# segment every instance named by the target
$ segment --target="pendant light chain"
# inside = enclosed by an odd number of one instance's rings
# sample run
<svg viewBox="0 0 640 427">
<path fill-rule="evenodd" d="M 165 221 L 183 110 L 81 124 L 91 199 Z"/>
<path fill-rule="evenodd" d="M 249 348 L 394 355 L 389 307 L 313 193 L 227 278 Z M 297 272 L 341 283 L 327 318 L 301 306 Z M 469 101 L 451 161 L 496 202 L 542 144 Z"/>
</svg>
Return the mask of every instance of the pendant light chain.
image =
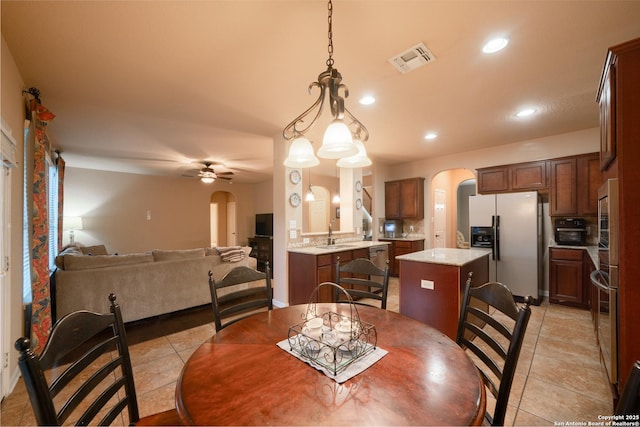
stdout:
<svg viewBox="0 0 640 427">
<path fill-rule="evenodd" d="M 333 68 L 334 61 L 332 57 L 333 53 L 332 30 L 332 2 L 333 1 L 329 0 L 328 5 L 328 52 L 329 56 L 326 62 L 326 64 L 329 68 Z"/>
</svg>

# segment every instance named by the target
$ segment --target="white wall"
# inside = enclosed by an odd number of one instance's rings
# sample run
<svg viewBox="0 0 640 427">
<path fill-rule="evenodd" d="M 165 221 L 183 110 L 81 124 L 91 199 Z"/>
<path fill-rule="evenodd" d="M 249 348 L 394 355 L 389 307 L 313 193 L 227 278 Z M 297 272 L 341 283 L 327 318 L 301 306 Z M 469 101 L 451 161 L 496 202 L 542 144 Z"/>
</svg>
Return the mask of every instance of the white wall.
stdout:
<svg viewBox="0 0 640 427">
<path fill-rule="evenodd" d="M 149 176 L 118 172 L 111 172 L 67 167 L 65 175 L 65 191 L 64 214 L 68 216 L 82 216 L 84 229 L 75 232 L 75 241 L 84 245 L 105 244 L 108 251 L 122 253 L 143 252 L 153 249 L 187 249 L 210 246 L 210 227 L 209 216 L 211 195 L 217 191 L 229 192 L 235 196 L 237 216 L 236 230 L 238 244 L 247 245 L 247 239 L 254 234 L 255 221 L 254 192 L 253 185 L 235 183 L 231 185 L 225 181 L 220 180 L 210 184 L 203 184 L 199 180 L 180 177 Z M 64 233 L 64 241 L 68 242 L 68 232 Z"/>
</svg>

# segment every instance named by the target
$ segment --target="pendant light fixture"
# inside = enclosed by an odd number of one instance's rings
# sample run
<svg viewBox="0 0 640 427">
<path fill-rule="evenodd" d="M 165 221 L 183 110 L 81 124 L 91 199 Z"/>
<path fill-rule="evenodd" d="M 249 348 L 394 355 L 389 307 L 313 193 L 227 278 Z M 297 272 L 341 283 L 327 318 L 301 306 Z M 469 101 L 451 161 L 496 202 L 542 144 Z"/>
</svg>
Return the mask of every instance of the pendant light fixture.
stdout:
<svg viewBox="0 0 640 427">
<path fill-rule="evenodd" d="M 332 203 L 337 204 L 339 204 L 341 201 L 340 194 L 340 190 L 339 186 L 340 176 L 338 171 L 338 167 L 336 167 L 336 175 L 338 184 L 336 187 L 336 192 L 332 200 Z"/>
<path fill-rule="evenodd" d="M 348 111 L 344 104 L 344 98 L 348 97 L 348 87 L 342 83 L 342 75 L 334 68 L 332 32 L 332 0 L 328 1 L 328 58 L 326 62 L 327 70 L 320 74 L 317 81 L 311 83 L 308 88 L 309 92 L 314 87 L 320 88 L 320 94 L 314 103 L 305 111 L 284 128 L 283 137 L 287 140 L 293 140 L 287 158 L 284 163 L 286 167 L 296 167 L 303 168 L 318 165 L 320 161 L 314 156 L 311 141 L 305 136 L 321 115 L 327 94 L 329 98 L 329 105 L 333 120 L 324 133 L 323 142 L 317 153 L 318 157 L 330 159 L 338 159 L 358 155 L 359 149 L 354 143 L 354 135 L 362 135 L 360 141 L 365 143 L 368 138 L 369 134 L 365 126 Z M 314 117 L 308 122 L 304 121 L 310 115 Z M 345 118 L 349 123 L 345 123 Z M 339 94 L 343 93 L 344 97 Z"/>
<path fill-rule="evenodd" d="M 315 196 L 312 190 L 311 179 L 311 172 L 309 168 L 309 172 L 308 174 L 309 178 L 309 182 L 308 189 L 305 199 L 307 202 L 315 201 Z"/>
</svg>

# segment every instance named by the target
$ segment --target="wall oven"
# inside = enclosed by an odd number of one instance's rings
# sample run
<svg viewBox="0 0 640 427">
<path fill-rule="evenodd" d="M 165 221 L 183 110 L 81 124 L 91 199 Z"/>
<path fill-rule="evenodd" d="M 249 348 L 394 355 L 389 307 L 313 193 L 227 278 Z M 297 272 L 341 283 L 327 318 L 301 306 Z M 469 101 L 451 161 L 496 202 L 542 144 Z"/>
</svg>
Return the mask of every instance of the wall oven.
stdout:
<svg viewBox="0 0 640 427">
<path fill-rule="evenodd" d="M 593 302 L 597 304 L 596 317 L 597 335 L 601 353 L 611 384 L 618 384 L 618 342 L 617 338 L 618 324 L 618 289 L 619 277 L 618 270 L 619 266 L 618 191 L 618 179 L 610 179 L 599 189 L 598 198 L 598 223 L 599 239 L 598 248 L 599 270 L 592 272 L 591 277 L 592 284 L 596 287 L 598 298 Z"/>
</svg>

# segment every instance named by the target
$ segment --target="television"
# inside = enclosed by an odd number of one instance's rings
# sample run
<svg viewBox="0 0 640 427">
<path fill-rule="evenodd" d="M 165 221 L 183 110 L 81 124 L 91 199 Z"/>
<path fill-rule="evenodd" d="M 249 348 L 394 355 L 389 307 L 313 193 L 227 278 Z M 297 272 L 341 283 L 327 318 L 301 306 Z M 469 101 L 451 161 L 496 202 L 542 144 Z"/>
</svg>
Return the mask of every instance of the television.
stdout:
<svg viewBox="0 0 640 427">
<path fill-rule="evenodd" d="M 262 214 L 256 214 L 255 223 L 255 236 L 273 236 L 273 213 L 264 213 Z"/>
</svg>

